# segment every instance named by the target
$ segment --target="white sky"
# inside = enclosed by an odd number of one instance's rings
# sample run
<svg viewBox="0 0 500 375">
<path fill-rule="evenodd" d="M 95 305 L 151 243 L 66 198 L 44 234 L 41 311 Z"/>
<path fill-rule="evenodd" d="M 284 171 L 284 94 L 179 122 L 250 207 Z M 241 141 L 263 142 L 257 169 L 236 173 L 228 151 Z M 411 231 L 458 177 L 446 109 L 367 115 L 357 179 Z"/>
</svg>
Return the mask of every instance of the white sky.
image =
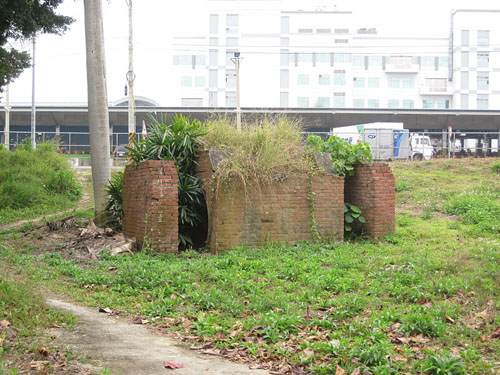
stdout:
<svg viewBox="0 0 500 375">
<path fill-rule="evenodd" d="M 206 0 L 134 0 L 134 70 L 136 74 L 135 95 L 148 97 L 165 106 L 172 105 L 165 99 L 173 78 L 165 70 L 167 58 L 171 58 L 167 50 L 172 43 L 173 36 L 204 35 L 207 28 L 207 10 Z M 70 16 L 76 19 L 67 33 L 62 36 L 42 35 L 37 39 L 36 56 L 36 103 L 66 103 L 87 101 L 84 23 L 83 16 L 83 0 L 66 0 L 58 9 L 59 13 Z M 449 15 L 451 9 L 499 9 L 500 5 L 496 0 L 339 0 L 332 1 L 340 10 L 353 10 L 355 27 L 376 27 L 380 35 L 409 36 L 447 37 L 449 30 Z M 125 76 L 128 69 L 128 9 L 124 0 L 103 0 L 108 100 L 114 101 L 124 96 Z M 31 103 L 31 69 L 27 69 L 10 87 L 10 103 Z M 31 43 L 24 43 L 25 50 L 31 50 Z M 295 1 L 306 5 L 310 0 Z"/>
</svg>

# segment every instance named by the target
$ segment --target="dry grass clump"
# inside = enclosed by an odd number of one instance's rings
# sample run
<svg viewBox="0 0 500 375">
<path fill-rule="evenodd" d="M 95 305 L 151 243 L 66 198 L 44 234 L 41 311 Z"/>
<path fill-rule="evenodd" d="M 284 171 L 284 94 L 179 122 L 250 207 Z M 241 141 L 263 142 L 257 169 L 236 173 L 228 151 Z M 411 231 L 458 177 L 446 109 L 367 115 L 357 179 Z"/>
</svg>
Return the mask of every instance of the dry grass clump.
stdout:
<svg viewBox="0 0 500 375">
<path fill-rule="evenodd" d="M 221 117 L 208 121 L 207 133 L 202 140 L 206 149 L 215 149 L 224 151 L 228 159 L 218 165 L 216 175 L 223 180 L 228 180 L 232 178 L 238 178 L 246 185 L 269 183 L 285 178 L 290 175 L 309 171 L 311 167 L 302 144 L 302 127 L 298 121 L 284 117 L 276 118 L 270 118 L 264 117 L 249 124 L 244 124 L 241 132 L 236 129 L 233 121 L 226 117 Z"/>
</svg>

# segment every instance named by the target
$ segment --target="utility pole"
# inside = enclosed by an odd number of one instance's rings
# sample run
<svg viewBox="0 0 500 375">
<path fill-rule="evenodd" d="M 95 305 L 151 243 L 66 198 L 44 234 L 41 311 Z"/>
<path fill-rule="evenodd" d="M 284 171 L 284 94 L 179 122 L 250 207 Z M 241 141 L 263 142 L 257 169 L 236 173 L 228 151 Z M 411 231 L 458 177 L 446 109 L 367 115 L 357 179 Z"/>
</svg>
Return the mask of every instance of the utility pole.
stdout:
<svg viewBox="0 0 500 375">
<path fill-rule="evenodd" d="M 5 147 L 8 151 L 10 148 L 10 111 L 9 90 L 9 84 L 7 84 L 6 87 L 6 95 L 5 114 L 5 118 L 4 141 Z"/>
<path fill-rule="evenodd" d="M 101 0 L 84 0 L 86 48 L 87 72 L 88 104 L 88 110 L 90 141 L 91 162 L 94 197 L 94 209 L 95 221 L 98 225 L 105 222 L 105 206 L 107 197 L 105 189 L 111 177 L 110 156 L 109 121 L 105 65 L 105 57 L 102 12 Z"/>
<path fill-rule="evenodd" d="M 240 52 L 234 52 L 234 58 L 230 59 L 234 62 L 235 66 L 236 75 L 237 107 L 236 111 L 237 121 L 237 130 L 241 130 L 241 117 L 240 96 L 240 63 L 241 61 Z"/>
<path fill-rule="evenodd" d="M 134 86 L 135 75 L 133 71 L 133 36 L 132 13 L 132 0 L 125 0 L 128 7 L 129 23 L 129 66 L 128 71 L 126 76 L 128 84 L 128 124 L 129 142 L 129 146 L 133 145 L 132 144 L 131 140 L 135 138 L 136 129 L 135 108 L 135 102 L 133 86 Z"/>
<path fill-rule="evenodd" d="M 36 34 L 34 34 L 32 40 L 33 49 L 32 54 L 32 95 L 31 118 L 31 144 L 33 149 L 36 149 L 36 118 L 35 95 L 35 54 L 36 38 Z"/>
</svg>

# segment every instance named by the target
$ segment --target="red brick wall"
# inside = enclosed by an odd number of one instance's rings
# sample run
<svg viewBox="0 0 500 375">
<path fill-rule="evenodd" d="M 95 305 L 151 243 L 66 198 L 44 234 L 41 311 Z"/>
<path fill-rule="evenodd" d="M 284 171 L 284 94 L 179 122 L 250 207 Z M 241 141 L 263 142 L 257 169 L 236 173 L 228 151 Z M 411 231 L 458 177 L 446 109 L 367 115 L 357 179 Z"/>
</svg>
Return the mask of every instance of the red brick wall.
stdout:
<svg viewBox="0 0 500 375">
<path fill-rule="evenodd" d="M 292 176 L 268 186 L 261 186 L 257 188 L 245 187 L 237 180 L 224 183 L 212 179 L 213 167 L 208 152 L 202 152 L 198 160 L 197 174 L 201 180 L 206 192 L 209 221 L 209 229 L 207 245 L 214 250 L 223 250 L 241 246 L 253 248 L 262 246 L 269 242 L 279 242 L 294 243 L 313 240 L 311 212 L 308 197 L 308 177 L 303 175 Z M 319 234 L 323 237 L 338 240 L 343 239 L 343 216 L 344 182 L 343 178 L 324 174 L 319 174 L 313 177 L 312 183 L 315 217 Z"/>
<path fill-rule="evenodd" d="M 361 209 L 367 222 L 366 227 L 367 234 L 375 240 L 388 234 L 394 233 L 395 225 L 395 179 L 388 165 L 383 163 L 371 163 L 355 166 L 355 176 L 347 177 L 345 181 L 345 198 L 346 202 L 356 205 Z"/>
<path fill-rule="evenodd" d="M 123 226 L 123 232 L 126 237 L 135 237 L 139 245 L 143 245 L 146 239 L 151 244 L 152 248 L 162 252 L 176 252 L 178 248 L 178 178 L 175 166 L 173 161 L 145 161 L 135 165 L 127 165 L 124 175 L 123 188 L 123 209 L 124 213 Z"/>
</svg>

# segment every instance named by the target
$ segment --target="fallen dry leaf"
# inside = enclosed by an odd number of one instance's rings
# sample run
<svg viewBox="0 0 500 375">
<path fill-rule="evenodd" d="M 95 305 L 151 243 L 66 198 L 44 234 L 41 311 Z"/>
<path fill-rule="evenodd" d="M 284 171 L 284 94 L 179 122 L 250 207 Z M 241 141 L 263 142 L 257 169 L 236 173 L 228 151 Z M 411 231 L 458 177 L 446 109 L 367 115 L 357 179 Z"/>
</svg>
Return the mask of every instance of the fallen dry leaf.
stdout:
<svg viewBox="0 0 500 375">
<path fill-rule="evenodd" d="M 111 309 L 107 308 L 99 308 L 99 312 L 111 314 L 113 311 Z"/>
<path fill-rule="evenodd" d="M 164 365 L 165 368 L 172 369 L 183 368 L 184 366 L 179 364 L 171 363 L 173 362 L 164 361 L 163 365 Z"/>
<path fill-rule="evenodd" d="M 212 347 L 212 343 L 208 343 L 200 346 L 192 346 L 188 349 L 193 350 L 200 350 L 207 349 Z"/>
<path fill-rule="evenodd" d="M 44 347 L 42 347 L 38 349 L 38 351 L 41 355 L 46 356 L 48 356 L 51 352 L 48 348 Z"/>
<path fill-rule="evenodd" d="M 359 367 L 354 370 L 353 371 L 351 374 L 352 375 L 361 375 L 361 368 Z"/>
<path fill-rule="evenodd" d="M 393 360 L 396 361 L 400 361 L 407 362 L 408 360 L 407 358 L 402 355 L 398 354 L 397 354 L 393 356 Z"/>
<path fill-rule="evenodd" d="M 6 327 L 10 325 L 11 323 L 9 321 L 5 320 L 1 320 L 0 322 L 0 326 L 2 327 Z"/>
<path fill-rule="evenodd" d="M 490 337 L 492 339 L 496 339 L 500 338 L 500 327 L 497 327 Z"/>
<path fill-rule="evenodd" d="M 343 375 L 347 374 L 345 372 L 345 370 L 344 370 L 338 365 L 337 364 L 336 371 L 335 375 Z"/>
</svg>

